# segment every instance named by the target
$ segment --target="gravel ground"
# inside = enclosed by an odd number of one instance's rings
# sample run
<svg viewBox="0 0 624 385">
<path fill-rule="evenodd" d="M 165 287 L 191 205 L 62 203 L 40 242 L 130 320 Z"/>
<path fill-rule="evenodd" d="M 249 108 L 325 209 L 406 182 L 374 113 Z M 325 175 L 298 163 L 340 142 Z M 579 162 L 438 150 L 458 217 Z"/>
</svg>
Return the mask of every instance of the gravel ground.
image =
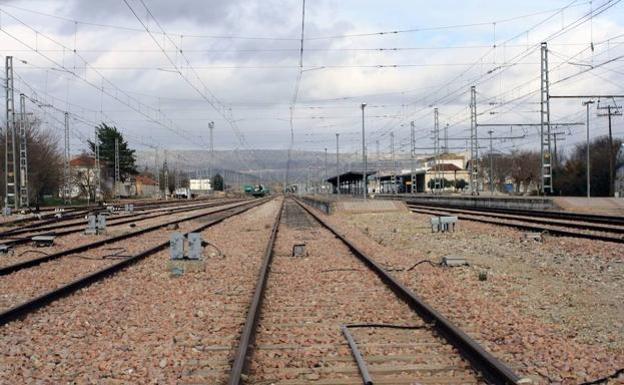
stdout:
<svg viewBox="0 0 624 385">
<path fill-rule="evenodd" d="M 13 252 L 5 256 L 0 256 L 0 267 L 6 266 L 36 258 L 41 256 L 41 253 L 52 254 L 69 248 L 73 248 L 99 240 L 109 238 L 123 234 L 139 230 L 146 227 L 169 221 L 174 217 L 185 217 L 195 215 L 201 211 L 197 210 L 196 211 L 173 214 L 161 217 L 141 220 L 138 218 L 134 223 L 137 227 L 131 228 L 129 224 L 114 226 L 116 225 L 107 226 L 107 231 L 105 234 L 93 235 L 86 235 L 82 233 L 67 234 L 56 238 L 53 246 L 44 248 L 38 248 L 28 244 L 19 245 L 13 248 Z M 225 205 L 218 208 L 213 207 L 205 209 L 206 213 L 226 206 Z"/>
<path fill-rule="evenodd" d="M 574 223 L 573 221 L 559 220 L 552 220 L 540 218 L 530 218 L 528 219 L 516 216 L 507 216 L 503 218 L 492 217 L 485 215 L 480 215 L 477 213 L 456 213 L 442 209 L 438 210 L 427 209 L 424 211 L 418 208 L 419 214 L 427 216 L 440 215 L 452 215 L 459 216 L 461 220 L 466 221 L 473 219 L 479 223 L 491 224 L 492 223 L 478 222 L 480 220 L 491 221 L 501 223 L 506 223 L 516 225 L 531 225 L 536 226 L 540 229 L 534 231 L 553 231 L 553 233 L 560 230 L 576 233 L 590 234 L 609 237 L 618 240 L 622 239 L 622 233 L 615 231 L 608 231 L 614 227 L 616 227 L 620 230 L 624 229 L 620 226 L 596 224 L 592 224 L 593 229 L 577 228 L 565 225 Z"/>
<path fill-rule="evenodd" d="M 117 262 L 120 260 L 114 256 L 118 254 L 127 256 L 136 254 L 169 238 L 171 231 L 164 228 L 125 240 L 93 249 L 89 251 L 60 258 L 26 269 L 21 270 L 6 276 L 0 277 L 0 311 L 5 310 L 29 299 L 72 281 L 86 274 Z M 179 231 L 184 232 L 197 227 L 197 220 L 179 223 Z M 216 209 L 213 208 L 176 215 L 175 217 L 183 218 L 196 215 L 202 212 L 209 213 Z M 87 238 L 86 242 L 92 241 L 92 238 Z M 47 250 L 39 247 L 38 251 Z M 162 218 L 155 223 L 163 222 Z M 170 216 L 167 220 L 174 219 Z M 32 252 L 28 256 L 32 258 Z"/>
<path fill-rule="evenodd" d="M 423 326 L 422 320 L 405 304 L 401 301 L 336 238 L 314 222 L 288 212 L 293 209 L 287 203 L 276 241 L 274 259 L 269 278 L 256 339 L 257 347 L 252 358 L 249 384 L 307 384 L 311 383 L 358 384 L 362 381 L 340 326 L 344 324 L 378 323 Z M 477 383 L 475 375 L 452 348 L 433 335 L 428 329 L 404 330 L 367 328 L 351 330 L 368 363 L 373 379 L 386 384 L 413 384 L 416 379 L 423 383 Z M 306 257 L 291 258 L 293 244 L 306 243 Z"/>
<path fill-rule="evenodd" d="M 126 213 L 123 211 L 116 212 L 107 218 L 107 226 L 115 226 L 115 221 L 121 221 L 133 218 L 137 220 L 141 220 L 146 216 L 157 214 L 161 214 L 173 210 L 185 208 L 200 207 L 207 202 L 190 204 L 186 202 L 179 204 L 180 205 L 160 207 L 159 208 L 137 209 L 132 213 Z M 78 218 L 62 220 L 62 221 L 52 223 L 42 224 L 36 228 L 30 229 L 28 233 L 24 234 L 12 235 L 8 238 L 15 237 L 19 238 L 31 236 L 29 234 L 49 231 L 51 232 L 63 230 L 67 230 L 73 228 L 85 228 L 86 224 L 86 213 Z M 2 229 L 2 231 L 7 230 L 15 230 L 20 228 L 20 226 L 15 226 L 10 228 Z M 62 229 L 56 228 L 51 228 L 59 225 L 63 225 L 66 227 Z M 28 226 L 34 225 L 34 223 L 27 223 Z"/>
<path fill-rule="evenodd" d="M 127 214 L 123 211 L 117 211 L 115 215 L 110 218 L 120 219 L 160 212 L 176 208 L 187 207 L 202 205 L 209 203 L 224 203 L 231 199 L 212 199 L 214 200 L 191 201 L 180 200 L 174 204 L 168 204 L 161 207 L 144 207 L 144 205 L 139 205 L 135 204 L 134 214 Z M 28 217 L 36 217 L 36 214 L 25 215 L 8 217 L 0 217 L 0 232 L 4 231 L 13 230 L 20 227 L 20 225 L 3 226 L 4 223 L 12 220 Z M 76 219 L 66 220 L 61 223 L 68 224 L 84 225 L 85 221 L 84 218 L 80 218 Z M 43 221 L 54 219 L 54 214 L 45 213 Z M 33 221 L 24 223 L 28 226 L 40 221 Z M 49 223 L 42 226 L 50 226 L 58 223 Z M 64 214 L 69 215 L 75 214 L 75 212 L 68 212 Z M 117 207 L 124 209 L 123 205 Z"/>
<path fill-rule="evenodd" d="M 624 367 L 624 257 L 617 246 L 609 243 L 562 237 L 547 237 L 541 242 L 523 240 L 523 233 L 512 228 L 462 221 L 456 233 L 431 234 L 429 216 L 403 212 L 399 213 L 360 214 L 339 213 L 328 218 L 364 249 L 391 269 L 404 269 L 425 258 L 437 262 L 443 255 L 466 257 L 472 263 L 470 267 L 448 269 L 422 264 L 409 271 L 394 271 L 395 275 L 433 306 L 523 375 L 532 377 L 537 383 L 559 382 L 575 384 L 604 377 Z M 487 274 L 487 280 L 480 281 L 479 273 Z"/>
<path fill-rule="evenodd" d="M 187 273 L 177 278 L 167 271 L 168 252 L 163 252 L 146 259 L 113 277 L 82 290 L 77 294 L 58 301 L 20 321 L 9 323 L 0 330 L 0 340 L 4 348 L 0 362 L 0 383 L 16 384 L 218 384 L 225 380 L 231 356 L 244 321 L 262 256 L 279 203 L 274 201 L 229 219 L 203 232 L 203 237 L 224 252 L 224 256 L 207 256 L 205 272 Z M 206 250 L 207 255 L 217 252 Z"/>
</svg>

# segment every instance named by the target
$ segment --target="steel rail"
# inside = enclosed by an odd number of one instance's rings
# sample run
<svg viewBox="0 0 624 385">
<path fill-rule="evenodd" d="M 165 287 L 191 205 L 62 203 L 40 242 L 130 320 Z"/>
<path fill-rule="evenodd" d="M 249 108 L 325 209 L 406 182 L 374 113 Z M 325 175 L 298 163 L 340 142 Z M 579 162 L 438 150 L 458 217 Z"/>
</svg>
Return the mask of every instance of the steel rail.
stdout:
<svg viewBox="0 0 624 385">
<path fill-rule="evenodd" d="M 491 224 L 515 228 L 528 231 L 545 232 L 552 235 L 597 240 L 607 242 L 620 243 L 624 243 L 624 238 L 619 238 L 605 235 L 588 233 L 577 232 L 566 230 L 553 228 L 546 226 L 516 223 L 505 222 L 484 218 L 478 218 L 479 214 L 456 214 L 457 218 L 459 219 L 482 223 Z M 416 209 L 410 208 L 411 212 L 416 212 L 433 215 L 437 215 L 441 213 L 449 213 L 442 208 L 422 209 Z"/>
<path fill-rule="evenodd" d="M 348 326 L 344 325 L 341 325 L 341 330 L 347 341 L 357 365 L 363 379 L 363 385 L 373 385 L 373 381 L 368 370 L 366 363 L 361 353 L 353 336 L 348 329 Z"/>
<path fill-rule="evenodd" d="M 242 200 L 229 200 L 224 201 L 187 205 L 162 208 L 158 208 L 153 211 L 147 212 L 142 212 L 111 218 L 107 222 L 107 226 L 116 226 L 159 217 L 176 213 L 191 211 L 198 209 L 213 207 L 230 203 L 235 203 Z M 3 242 L 4 245 L 15 245 L 29 242 L 32 236 L 41 235 L 52 235 L 59 236 L 81 232 L 84 228 L 75 229 L 57 232 L 51 230 L 62 229 L 70 227 L 84 226 L 86 222 L 82 221 L 78 222 L 50 225 L 52 226 L 39 227 L 36 229 L 24 229 L 11 233 L 8 242 Z M 30 234 L 29 237 L 13 239 L 15 235 Z"/>
<path fill-rule="evenodd" d="M 142 229 L 108 238 L 97 241 L 87 244 L 64 250 L 48 255 L 13 264 L 0 268 L 0 276 L 8 275 L 17 271 L 39 265 L 39 264 L 51 261 L 65 256 L 82 252 L 98 247 L 137 236 L 160 229 L 167 226 L 199 218 L 211 214 L 225 211 L 235 207 L 247 205 L 254 201 L 244 201 L 246 202 L 236 204 L 232 207 L 223 207 L 209 213 L 201 213 L 189 217 L 181 218 L 150 226 Z M 224 204 L 229 205 L 230 203 Z"/>
<path fill-rule="evenodd" d="M 239 342 L 228 381 L 228 385 L 239 385 L 243 383 L 243 377 L 248 368 L 249 360 L 251 356 L 250 347 L 255 342 L 256 330 L 270 269 L 273 258 L 273 248 L 281 219 L 284 205 L 285 197 L 280 206 L 279 210 L 272 228 L 271 234 L 266 246 L 262 263 L 259 273 L 252 300 L 249 307 L 246 320 Z"/>
<path fill-rule="evenodd" d="M 488 211 L 496 213 L 515 215 L 524 215 L 536 217 L 560 219 L 563 220 L 574 220 L 587 222 L 591 223 L 613 225 L 624 225 L 624 217 L 620 216 L 616 216 L 593 214 L 576 213 L 572 212 L 557 211 L 520 209 L 506 208 L 488 208 L 467 206 L 467 207 L 437 202 L 424 202 L 407 198 L 400 198 L 408 204 L 422 205 L 441 208 L 446 208 L 481 211 Z"/>
<path fill-rule="evenodd" d="M 158 252 L 167 248 L 169 242 L 168 240 L 114 264 L 84 276 L 67 284 L 52 290 L 0 313 L 0 326 L 22 317 L 43 307 L 55 301 L 116 273 Z M 232 212 L 218 217 L 186 233 L 185 236 L 192 232 L 200 232 L 231 217 L 241 214 L 270 200 L 258 200 L 226 209 Z M 204 213 L 203 216 L 210 216 L 225 210 L 221 210 L 216 212 Z"/>
<path fill-rule="evenodd" d="M 14 233 L 28 229 L 35 229 L 39 227 L 62 222 L 81 218 L 90 213 L 98 213 L 106 210 L 102 208 L 97 208 L 93 210 L 81 210 L 73 211 L 69 213 L 63 212 L 64 216 L 60 218 L 54 217 L 56 213 L 47 215 L 46 219 L 34 217 L 32 218 L 24 218 L 25 221 L 30 223 L 14 228 L 0 232 L 0 237 L 4 238 L 14 235 Z M 0 227 L 11 227 L 14 225 L 19 225 L 20 220 L 10 222 L 0 223 Z"/>
<path fill-rule="evenodd" d="M 0 227 L 10 227 L 18 225 L 25 222 L 37 222 L 24 225 L 17 229 L 3 230 L 5 231 L 0 232 L 0 237 L 4 237 L 12 235 L 15 230 L 19 230 L 38 227 L 80 218 L 89 213 L 95 213 L 105 211 L 105 207 L 93 205 L 95 206 L 70 207 L 69 209 L 62 208 L 66 211 L 63 211 L 64 216 L 60 218 L 53 217 L 57 212 L 48 212 L 41 215 L 41 217 L 33 216 L 0 223 Z M 157 202 L 146 202 L 136 203 L 132 202 L 135 206 L 135 211 L 143 211 L 152 208 L 162 208 L 180 203 L 182 201 L 173 200 L 175 201 Z M 195 202 L 200 201 L 205 199 L 196 199 Z"/>
<path fill-rule="evenodd" d="M 401 283 L 372 258 L 363 251 L 305 204 L 296 199 L 295 200 L 300 206 L 346 245 L 356 257 L 362 261 L 368 267 L 419 315 L 426 323 L 430 323 L 434 329 L 459 351 L 461 355 L 470 363 L 475 370 L 479 372 L 488 383 L 504 385 L 514 385 L 523 382 L 512 370 L 491 354 L 464 332 L 426 303 L 408 288 Z"/>
<path fill-rule="evenodd" d="M 580 229 L 613 233 L 624 234 L 624 227 L 614 227 L 607 225 L 591 223 L 581 223 L 566 219 L 543 218 L 532 214 L 512 214 L 493 212 L 486 210 L 451 208 L 433 207 L 431 206 L 406 202 L 407 208 L 412 208 L 426 210 L 432 209 L 435 210 L 442 210 L 449 213 L 461 213 L 469 215 L 478 215 L 509 220 L 530 221 L 534 223 L 542 223 L 549 225 Z"/>
</svg>

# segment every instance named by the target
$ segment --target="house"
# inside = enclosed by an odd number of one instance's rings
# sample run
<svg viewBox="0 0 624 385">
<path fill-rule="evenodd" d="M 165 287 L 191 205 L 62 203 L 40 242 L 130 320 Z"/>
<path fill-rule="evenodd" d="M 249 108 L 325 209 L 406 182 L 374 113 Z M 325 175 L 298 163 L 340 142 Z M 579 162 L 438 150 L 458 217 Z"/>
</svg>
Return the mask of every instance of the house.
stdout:
<svg viewBox="0 0 624 385">
<path fill-rule="evenodd" d="M 211 193 L 213 189 L 211 179 L 206 178 L 204 179 L 190 179 L 189 184 L 191 193 L 193 196 L 206 195 Z"/>
<path fill-rule="evenodd" d="M 445 187 L 438 183 L 438 188 L 450 191 L 455 191 L 456 187 L 465 185 L 469 179 L 469 172 L 464 168 L 465 156 L 448 153 L 439 155 L 437 158 L 433 157 L 426 157 L 421 159 L 415 160 L 413 169 L 404 169 L 396 170 L 388 169 L 382 170 L 374 175 L 369 183 L 369 190 L 374 189 L 368 192 L 389 193 L 407 193 L 411 192 L 418 193 L 433 191 L 433 181 L 438 179 L 442 181 L 446 180 Z"/>
<path fill-rule="evenodd" d="M 455 190 L 455 187 L 458 186 L 458 182 L 462 180 L 464 184 L 468 182 L 469 178 L 469 172 L 463 168 L 454 163 L 440 163 L 432 165 L 426 172 L 424 182 L 429 190 L 433 190 L 436 180 L 441 180 L 437 186 L 440 190 Z M 461 163 L 463 163 L 462 159 Z"/>
<path fill-rule="evenodd" d="M 158 197 L 160 194 L 160 190 L 158 184 L 158 182 L 148 175 L 142 174 L 143 175 L 138 175 L 134 178 L 135 194 L 139 196 L 146 197 Z"/>
<path fill-rule="evenodd" d="M 73 198 L 93 196 L 95 195 L 96 181 L 95 158 L 86 153 L 83 153 L 70 160 L 69 164 L 71 172 L 70 189 L 70 197 Z"/>
<path fill-rule="evenodd" d="M 96 187 L 97 175 L 94 157 L 90 154 L 84 152 L 70 160 L 71 177 L 70 186 L 70 195 L 71 199 L 80 197 L 92 199 L 95 197 L 97 186 Z M 106 174 L 105 162 L 100 162 L 100 182 L 101 194 L 106 195 L 106 192 L 112 192 L 115 190 L 115 196 L 126 197 L 139 195 L 137 189 L 135 180 L 129 179 L 115 185 L 114 177 Z M 151 182 L 147 181 L 149 187 L 143 186 L 141 191 L 148 196 L 155 195 L 154 191 L 158 189 L 153 179 Z"/>
</svg>

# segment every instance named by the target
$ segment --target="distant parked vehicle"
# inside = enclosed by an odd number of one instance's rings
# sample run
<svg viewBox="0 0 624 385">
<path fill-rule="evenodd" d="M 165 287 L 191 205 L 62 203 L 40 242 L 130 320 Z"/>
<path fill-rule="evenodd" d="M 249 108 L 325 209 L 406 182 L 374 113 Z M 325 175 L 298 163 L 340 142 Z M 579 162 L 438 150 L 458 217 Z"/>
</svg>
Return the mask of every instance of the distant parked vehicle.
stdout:
<svg viewBox="0 0 624 385">
<path fill-rule="evenodd" d="M 259 185 L 245 185 L 244 188 L 244 192 L 249 195 L 256 197 L 263 197 L 269 194 L 270 193 L 268 188 L 261 184 L 257 184 Z"/>
</svg>

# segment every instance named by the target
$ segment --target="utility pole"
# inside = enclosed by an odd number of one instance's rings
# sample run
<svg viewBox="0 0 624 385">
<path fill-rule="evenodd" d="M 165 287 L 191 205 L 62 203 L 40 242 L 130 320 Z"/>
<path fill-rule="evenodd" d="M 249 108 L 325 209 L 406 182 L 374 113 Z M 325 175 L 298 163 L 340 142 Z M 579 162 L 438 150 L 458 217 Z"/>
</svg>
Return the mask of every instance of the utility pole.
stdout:
<svg viewBox="0 0 624 385">
<path fill-rule="evenodd" d="M 470 190 L 472 195 L 479 195 L 478 176 L 478 170 L 475 163 L 478 161 L 478 148 L 477 113 L 476 86 L 472 86 L 470 91 L 471 95 L 470 109 L 471 111 L 471 124 L 470 147 L 470 165 L 469 169 L 470 173 Z"/>
<path fill-rule="evenodd" d="M 161 198 L 161 188 L 160 169 L 159 158 L 158 147 L 154 147 L 155 153 L 155 165 L 156 179 L 158 187 L 158 198 Z"/>
<path fill-rule="evenodd" d="M 552 194 L 553 190 L 552 169 L 551 142 L 550 109 L 549 79 L 548 58 L 548 53 L 547 42 L 541 43 L 541 85 L 540 92 L 541 96 L 540 107 L 541 126 L 540 129 L 541 143 L 540 147 L 541 161 L 541 182 L 543 195 Z"/>
<path fill-rule="evenodd" d="M 449 124 L 447 123 L 444 128 L 444 151 L 443 151 L 446 155 L 449 151 L 448 148 L 448 132 Z"/>
<path fill-rule="evenodd" d="M 365 136 L 365 111 L 366 103 L 361 103 L 362 117 L 362 150 L 363 172 L 362 179 L 363 199 L 366 200 L 367 198 L 368 187 L 367 168 L 366 139 Z"/>
<path fill-rule="evenodd" d="M 601 98 L 614 100 L 618 98 L 624 98 L 624 95 L 621 94 L 617 95 L 613 94 L 607 95 L 599 95 L 595 94 L 593 95 L 549 95 L 549 99 L 582 99 L 587 100 L 582 104 L 586 107 L 587 111 L 586 124 L 587 136 L 586 140 L 587 144 L 587 194 L 588 198 L 591 196 L 590 191 L 590 163 L 589 122 L 589 112 L 590 104 L 593 104 L 596 99 L 600 100 Z"/>
<path fill-rule="evenodd" d="M 376 175 L 377 183 L 377 193 L 381 193 L 381 186 L 380 165 L 381 161 L 380 152 L 380 145 L 379 140 L 376 140 L 376 167 L 377 171 Z"/>
<path fill-rule="evenodd" d="M 410 193 L 413 194 L 416 192 L 415 183 L 415 122 L 411 120 L 410 125 L 411 130 L 410 140 L 410 144 L 411 172 L 410 179 L 411 177 Z"/>
<path fill-rule="evenodd" d="M 16 210 L 19 208 L 19 203 L 17 186 L 16 149 L 16 130 L 14 98 L 13 57 L 7 55 L 5 65 L 5 85 L 6 95 L 5 99 L 6 105 L 6 123 L 7 125 L 5 133 L 5 207 L 9 207 L 13 206 Z"/>
<path fill-rule="evenodd" d="M 390 131 L 390 143 L 391 149 L 392 169 L 392 173 L 391 171 L 392 179 L 392 193 L 395 194 L 397 193 L 396 184 L 396 167 L 395 154 L 394 137 L 394 133 Z"/>
<path fill-rule="evenodd" d="M 553 133 L 553 143 L 554 147 L 553 160 L 553 171 L 557 171 L 559 162 L 559 159 L 557 147 L 557 143 L 559 139 L 556 137 L 561 134 L 559 133 L 555 133 L 557 132 Z"/>
<path fill-rule="evenodd" d="M 434 193 L 439 192 L 443 186 L 443 181 L 441 181 L 441 176 L 442 174 L 440 168 L 441 168 L 439 158 L 440 152 L 439 117 L 439 112 L 438 108 L 434 108 L 434 127 L 433 131 L 434 149 L 434 178 L 433 189 Z"/>
<path fill-rule="evenodd" d="M 119 145 L 119 141 L 117 136 L 115 139 L 115 149 L 114 147 L 115 153 L 115 185 L 115 197 L 118 198 L 119 196 L 120 170 L 120 166 Z"/>
<path fill-rule="evenodd" d="M 165 199 L 168 200 L 169 196 L 169 179 L 168 160 L 168 156 L 166 148 L 164 151 L 163 177 L 164 175 L 164 189 Z"/>
<path fill-rule="evenodd" d="M 606 110 L 608 113 L 600 113 L 597 115 L 601 117 L 608 116 L 608 143 L 609 147 L 608 151 L 609 161 L 609 196 L 612 197 L 615 195 L 614 188 L 614 165 L 615 155 L 613 151 L 612 124 L 612 116 L 622 116 L 621 106 L 613 105 L 601 106 L 597 105 L 597 110 Z"/>
<path fill-rule="evenodd" d="M 99 129 L 95 128 L 94 134 L 95 170 L 95 179 L 96 177 L 95 186 L 95 199 L 96 203 L 100 198 L 101 192 L 101 177 L 100 154 L 100 146 L 98 134 L 98 130 Z"/>
<path fill-rule="evenodd" d="M 214 143 L 213 139 L 214 121 L 213 123 L 212 121 L 208 123 L 209 129 L 210 135 L 209 133 L 210 143 L 210 151 L 209 172 L 209 178 L 212 182 L 213 175 L 212 177 L 212 172 L 214 157 Z"/>
<path fill-rule="evenodd" d="M 337 195 L 340 195 L 340 175 L 339 156 L 339 133 L 336 133 L 336 162 L 337 182 Z"/>
<path fill-rule="evenodd" d="M 70 179 L 71 175 L 70 164 L 70 151 L 69 128 L 69 115 L 66 111 L 64 115 L 65 120 L 64 137 L 64 194 L 63 192 L 64 203 L 71 203 L 71 184 Z"/>
<path fill-rule="evenodd" d="M 494 131 L 492 129 L 488 131 L 490 143 L 490 152 L 489 156 L 490 160 L 490 174 L 489 176 L 490 192 L 492 196 L 494 194 L 493 173 L 493 137 L 492 135 Z"/>
<path fill-rule="evenodd" d="M 327 170 L 328 164 L 328 150 L 326 146 L 324 149 L 324 178 L 323 183 L 322 185 L 326 187 L 327 186 L 328 172 L 328 168 Z"/>
<path fill-rule="evenodd" d="M 590 177 L 591 173 L 590 166 L 591 168 L 590 161 L 590 124 L 589 126 L 590 120 L 590 105 L 594 103 L 593 99 L 582 103 L 586 106 L 586 147 L 587 145 L 586 154 L 586 178 L 587 198 L 591 197 L 591 184 Z"/>
<path fill-rule="evenodd" d="M 25 101 L 25 96 L 22 92 L 20 95 L 20 119 L 19 136 L 20 162 L 19 160 L 20 167 L 19 171 L 20 185 L 19 198 L 21 207 L 29 207 L 28 175 L 28 163 L 27 140 L 27 131 L 29 123 L 26 112 Z"/>
</svg>

